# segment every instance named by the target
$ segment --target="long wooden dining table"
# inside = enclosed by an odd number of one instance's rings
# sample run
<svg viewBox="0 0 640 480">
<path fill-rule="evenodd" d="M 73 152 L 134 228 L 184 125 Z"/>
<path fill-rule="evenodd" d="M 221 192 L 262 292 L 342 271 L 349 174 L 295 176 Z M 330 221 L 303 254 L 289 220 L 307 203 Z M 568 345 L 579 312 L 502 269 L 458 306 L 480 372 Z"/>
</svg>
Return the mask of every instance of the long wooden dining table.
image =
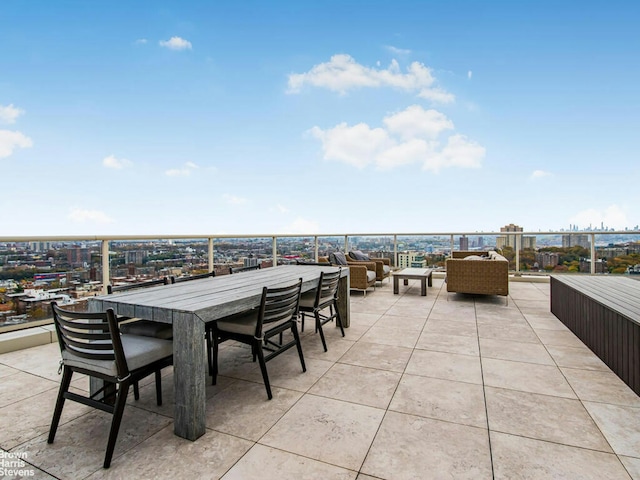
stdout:
<svg viewBox="0 0 640 480">
<path fill-rule="evenodd" d="M 205 415 L 206 399 L 205 393 L 206 381 L 205 324 L 259 306 L 263 287 L 275 287 L 296 281 L 302 277 L 302 292 L 316 289 L 321 271 L 336 271 L 338 267 L 299 265 L 286 265 L 230 275 L 225 275 L 95 297 L 91 298 L 89 304 L 90 311 L 103 311 L 110 308 L 119 316 L 134 317 L 173 325 L 174 379 L 174 431 L 176 435 L 193 441 L 205 433 L 206 425 Z M 349 269 L 344 268 L 341 275 L 338 306 L 344 327 L 349 327 Z"/>
</svg>

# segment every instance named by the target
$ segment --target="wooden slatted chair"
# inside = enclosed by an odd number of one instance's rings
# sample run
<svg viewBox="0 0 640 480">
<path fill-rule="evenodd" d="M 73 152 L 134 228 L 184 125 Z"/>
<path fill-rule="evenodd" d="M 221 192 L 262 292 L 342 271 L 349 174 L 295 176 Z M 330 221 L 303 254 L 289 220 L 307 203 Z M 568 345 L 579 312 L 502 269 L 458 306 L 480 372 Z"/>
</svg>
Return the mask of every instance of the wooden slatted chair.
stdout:
<svg viewBox="0 0 640 480">
<path fill-rule="evenodd" d="M 225 340 L 233 340 L 250 345 L 255 360 L 256 356 L 259 363 L 268 397 L 272 400 L 272 393 L 267 372 L 266 363 L 287 350 L 295 346 L 297 349 L 303 372 L 307 372 L 297 328 L 297 318 L 301 291 L 302 279 L 294 284 L 277 288 L 263 288 L 260 307 L 251 311 L 213 322 L 211 330 L 213 369 L 211 383 L 215 385 L 218 372 L 218 345 Z M 293 340 L 285 343 L 273 341 L 273 338 L 288 330 L 293 334 Z"/>
<path fill-rule="evenodd" d="M 133 384 L 151 374 L 155 374 L 157 402 L 160 406 L 162 402 L 161 377 L 161 369 L 172 364 L 173 342 L 169 340 L 125 334 L 121 335 L 116 317 L 112 309 L 99 313 L 88 313 L 70 312 L 61 309 L 52 301 L 53 316 L 62 356 L 61 364 L 63 374 L 48 437 L 48 443 L 53 443 L 64 405 L 65 400 L 71 400 L 113 414 L 103 467 L 109 468 L 118 434 L 129 388 Z M 104 380 L 105 386 L 93 395 L 85 396 L 68 391 L 75 372 Z"/>
<path fill-rule="evenodd" d="M 338 297 L 338 286 L 341 273 L 341 268 L 336 272 L 321 272 L 317 289 L 301 294 L 300 306 L 301 320 L 302 318 L 301 330 L 304 331 L 305 314 L 312 314 L 315 318 L 315 326 L 316 332 L 319 332 L 325 353 L 327 348 L 322 326 L 329 322 L 335 320 L 341 331 L 343 338 L 345 334 L 337 305 Z M 328 315 L 320 312 L 328 308 L 330 310 Z"/>
</svg>

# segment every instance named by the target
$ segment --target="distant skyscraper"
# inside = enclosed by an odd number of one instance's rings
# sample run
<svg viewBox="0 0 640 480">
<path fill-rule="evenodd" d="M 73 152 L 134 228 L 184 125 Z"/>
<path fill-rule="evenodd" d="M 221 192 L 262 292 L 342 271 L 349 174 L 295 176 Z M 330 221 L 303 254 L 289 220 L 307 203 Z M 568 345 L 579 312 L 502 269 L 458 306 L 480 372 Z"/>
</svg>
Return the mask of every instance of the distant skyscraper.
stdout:
<svg viewBox="0 0 640 480">
<path fill-rule="evenodd" d="M 464 236 L 461 236 L 459 240 L 459 249 L 462 251 L 469 250 L 469 241 L 468 237 Z"/>
</svg>

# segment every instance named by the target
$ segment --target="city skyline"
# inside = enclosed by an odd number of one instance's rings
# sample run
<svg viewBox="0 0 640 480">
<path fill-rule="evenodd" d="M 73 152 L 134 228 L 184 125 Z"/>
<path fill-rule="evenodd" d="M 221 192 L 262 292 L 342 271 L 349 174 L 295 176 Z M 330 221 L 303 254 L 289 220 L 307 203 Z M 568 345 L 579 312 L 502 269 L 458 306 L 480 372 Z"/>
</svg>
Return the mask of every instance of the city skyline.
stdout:
<svg viewBox="0 0 640 480">
<path fill-rule="evenodd" d="M 0 236 L 47 235 L 251 234 L 260 232 L 309 235 L 325 232 L 493 232 L 510 221 L 530 232 L 605 226 L 620 231 L 640 225 L 639 193 L 631 184 L 640 170 L 634 138 L 640 124 L 637 108 L 640 78 L 638 25 L 640 6 L 626 1 L 590 2 L 578 8 L 553 2 L 393 2 L 326 2 L 316 5 L 287 2 L 113 2 L 103 5 L 74 1 L 61 3 L 5 1 L 0 6 L 0 37 L 4 71 L 0 83 L 0 164 L 3 174 L 0 208 L 11 215 L 0 230 Z"/>
</svg>

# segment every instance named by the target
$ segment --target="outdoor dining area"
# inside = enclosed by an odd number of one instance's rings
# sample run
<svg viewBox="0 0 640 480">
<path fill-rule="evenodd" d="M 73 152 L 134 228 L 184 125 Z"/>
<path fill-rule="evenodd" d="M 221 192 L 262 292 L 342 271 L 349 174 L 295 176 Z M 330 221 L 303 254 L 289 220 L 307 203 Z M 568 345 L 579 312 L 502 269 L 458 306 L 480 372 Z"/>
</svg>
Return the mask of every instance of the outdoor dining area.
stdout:
<svg viewBox="0 0 640 480">
<path fill-rule="evenodd" d="M 391 274 L 366 293 L 348 288 L 348 268 L 316 265 L 295 265 L 244 272 L 114 292 L 91 301 L 91 313 L 75 316 L 58 309 L 57 329 L 68 352 L 55 343 L 0 355 L 0 413 L 4 419 L 0 435 L 0 453 L 23 472 L 8 478 L 275 478 L 397 479 L 438 478 L 596 478 L 619 479 L 640 478 L 640 398 L 550 312 L 550 283 L 538 281 L 510 281 L 508 298 L 448 292 L 444 277 L 429 278 L 428 295 L 422 295 L 422 281 L 411 278 L 395 293 Z M 140 317 L 155 327 L 139 345 L 137 358 L 121 336 L 114 342 L 110 332 L 128 325 L 140 336 L 145 336 L 144 323 L 135 325 Z M 101 409 L 94 401 L 76 401 L 115 383 L 120 389 L 104 402 L 113 408 Z M 107 348 L 88 353 L 84 344 L 90 337 Z M 171 340 L 164 338 L 157 326 L 169 328 Z M 172 355 L 162 349 L 163 341 L 172 343 Z M 100 358 L 107 350 L 116 352 L 114 358 Z"/>
</svg>

